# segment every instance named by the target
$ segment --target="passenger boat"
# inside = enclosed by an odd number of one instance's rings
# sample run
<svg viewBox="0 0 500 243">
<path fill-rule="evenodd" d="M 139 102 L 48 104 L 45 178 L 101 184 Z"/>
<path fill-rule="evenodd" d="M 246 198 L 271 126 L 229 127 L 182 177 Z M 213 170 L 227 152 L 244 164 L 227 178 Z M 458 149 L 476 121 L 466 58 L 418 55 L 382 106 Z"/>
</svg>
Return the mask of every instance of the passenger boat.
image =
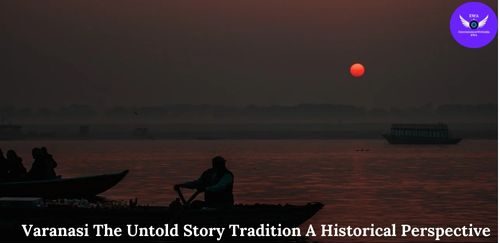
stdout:
<svg viewBox="0 0 500 243">
<path fill-rule="evenodd" d="M 456 144 L 460 142 L 462 138 L 453 138 L 450 133 L 447 124 L 437 123 L 439 124 L 393 124 L 389 133 L 382 136 L 391 144 Z"/>
<path fill-rule="evenodd" d="M 127 174 L 128 170 L 118 173 L 84 177 L 80 177 L 63 179 L 60 178 L 44 180 L 17 181 L 13 182 L 6 182 L 0 183 L 0 197 L 31 197 L 54 198 L 80 198 L 93 197 L 111 188 L 120 182 Z"/>
</svg>

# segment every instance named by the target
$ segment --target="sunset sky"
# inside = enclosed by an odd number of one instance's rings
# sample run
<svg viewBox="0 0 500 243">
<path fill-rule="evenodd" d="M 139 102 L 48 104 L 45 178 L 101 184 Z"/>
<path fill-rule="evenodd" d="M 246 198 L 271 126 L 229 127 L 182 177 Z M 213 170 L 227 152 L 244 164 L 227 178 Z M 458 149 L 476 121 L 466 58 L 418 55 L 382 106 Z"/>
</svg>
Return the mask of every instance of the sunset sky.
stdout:
<svg viewBox="0 0 500 243">
<path fill-rule="evenodd" d="M 497 102 L 497 39 L 483 49 L 466 49 L 453 40 L 449 31 L 449 22 L 452 11 L 465 1 L 415 0 L 303 1 L 274 0 L 242 1 L 232 0 L 210 1 L 11 1 L 0 2 L 0 56 L 1 104 L 34 107 L 47 106 L 52 107 L 75 103 L 99 106 L 130 105 L 154 105 L 188 103 L 195 104 L 261 105 L 315 103 L 349 104 L 373 107 L 409 106 L 428 104 Z M 366 66 L 366 75 L 360 79 L 349 77 L 349 65 L 359 61 Z M 496 10 L 497 1 L 482 1 Z"/>
</svg>

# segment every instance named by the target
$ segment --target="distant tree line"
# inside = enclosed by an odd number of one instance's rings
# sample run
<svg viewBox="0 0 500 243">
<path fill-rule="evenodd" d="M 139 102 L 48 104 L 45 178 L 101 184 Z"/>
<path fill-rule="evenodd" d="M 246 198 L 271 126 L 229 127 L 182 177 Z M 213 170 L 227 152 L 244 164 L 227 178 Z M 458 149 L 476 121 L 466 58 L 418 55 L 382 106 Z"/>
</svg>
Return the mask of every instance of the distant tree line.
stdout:
<svg viewBox="0 0 500 243">
<path fill-rule="evenodd" d="M 33 118 L 39 119 L 50 118 L 82 118 L 91 119 L 97 117 L 102 117 L 111 119 L 130 118 L 136 117 L 149 118 L 190 117 L 201 117 L 224 118 L 232 117 L 251 118 L 280 118 L 284 119 L 303 118 L 359 118 L 368 117 L 372 118 L 383 117 L 398 117 L 429 116 L 452 117 L 479 117 L 493 119 L 497 119 L 497 104 L 449 104 L 434 106 L 429 104 L 417 107 L 397 108 L 368 108 L 350 105 L 326 104 L 275 105 L 269 106 L 256 105 L 240 106 L 206 105 L 180 104 L 157 106 L 141 106 L 135 107 L 119 106 L 108 108 L 97 108 L 92 106 L 76 104 L 55 108 L 21 108 L 9 106 L 0 107 L 0 117 L 4 120 L 28 119 Z"/>
</svg>

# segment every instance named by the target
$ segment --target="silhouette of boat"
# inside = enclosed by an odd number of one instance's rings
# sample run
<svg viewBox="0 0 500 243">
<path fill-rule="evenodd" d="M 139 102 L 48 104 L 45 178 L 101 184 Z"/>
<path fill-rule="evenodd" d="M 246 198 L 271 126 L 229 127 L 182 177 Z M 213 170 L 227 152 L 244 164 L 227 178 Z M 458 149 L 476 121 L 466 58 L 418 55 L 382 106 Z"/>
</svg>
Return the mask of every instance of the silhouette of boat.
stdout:
<svg viewBox="0 0 500 243">
<path fill-rule="evenodd" d="M 460 142 L 462 138 L 452 138 L 447 125 L 445 124 L 440 123 L 436 124 L 393 124 L 389 133 L 382 136 L 391 144 L 456 144 Z"/>
<path fill-rule="evenodd" d="M 283 227 L 297 227 L 312 217 L 324 206 L 320 203 L 311 203 L 304 205 L 242 205 L 236 205 L 230 208 L 222 209 L 197 209 L 165 207 L 152 207 L 146 206 L 118 208 L 95 208 L 55 207 L 11 209 L 4 207 L 0 207 L 0 214 L 3 218 L 0 222 L 0 232 L 4 236 L 8 235 L 12 238 L 25 237 L 20 224 L 30 224 L 39 225 L 43 223 L 43 227 L 80 227 L 86 224 L 91 225 L 104 223 L 124 228 L 128 225 L 136 224 L 149 227 L 150 226 L 165 228 L 165 224 L 172 226 L 178 223 L 181 232 L 183 225 L 189 224 L 206 227 L 226 227 L 230 224 L 237 224 L 241 227 L 258 227 L 262 224 Z M 176 238 L 160 238 L 142 237 L 128 238 L 124 234 L 118 241 L 128 241 L 132 240 L 154 242 L 158 240 L 165 241 L 180 241 Z M 85 237 L 83 241 L 104 241 L 113 239 Z M 179 240 L 194 241 L 196 238 L 184 238 Z M 69 239 L 61 236 L 60 241 L 66 241 Z M 252 242 L 260 239 L 252 238 Z M 234 243 L 234 238 L 229 240 Z M 57 237 L 50 240 L 58 240 Z M 197 240 L 209 240 L 201 238 Z"/>
<path fill-rule="evenodd" d="M 111 188 L 121 181 L 127 174 L 128 170 L 118 173 L 84 177 L 61 179 L 62 178 L 42 180 L 6 182 L 0 183 L 0 196 L 19 197 L 32 197 L 55 198 L 78 198 L 93 197 Z"/>
</svg>

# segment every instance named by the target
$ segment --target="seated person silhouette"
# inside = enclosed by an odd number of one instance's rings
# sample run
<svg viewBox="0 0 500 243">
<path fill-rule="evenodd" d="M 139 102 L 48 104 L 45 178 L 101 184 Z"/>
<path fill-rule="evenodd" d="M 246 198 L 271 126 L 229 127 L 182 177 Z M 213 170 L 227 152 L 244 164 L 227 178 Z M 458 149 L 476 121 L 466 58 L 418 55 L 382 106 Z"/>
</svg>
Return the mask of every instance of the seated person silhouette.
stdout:
<svg viewBox="0 0 500 243">
<path fill-rule="evenodd" d="M 42 148 L 35 148 L 32 150 L 32 154 L 34 161 L 32 167 L 28 173 L 28 177 L 33 180 L 37 180 L 52 179 L 57 178 L 54 168 L 58 165 L 57 164 L 52 157 L 52 155 L 48 154 L 46 149 Z"/>
<path fill-rule="evenodd" d="M 12 180 L 20 180 L 25 178 L 26 174 L 26 170 L 22 163 L 22 158 L 21 158 L 17 155 L 15 151 L 11 150 L 9 150 L 6 155 L 7 157 L 7 163 L 9 171 L 9 179 Z"/>
<path fill-rule="evenodd" d="M 204 202 L 198 201 L 193 202 L 193 207 L 205 207 L 214 208 L 229 207 L 234 204 L 233 191 L 232 193 L 234 177 L 231 171 L 228 170 L 225 165 L 226 160 L 222 156 L 217 156 L 212 159 L 212 167 L 204 172 L 202 174 L 197 180 L 175 185 L 173 190 L 179 191 L 180 188 L 196 189 L 200 192 L 204 192 Z"/>
<path fill-rule="evenodd" d="M 53 154 L 48 153 L 46 147 L 42 147 L 41 150 L 42 157 L 45 161 L 45 162 L 49 169 L 48 172 L 48 177 L 53 178 L 57 177 L 57 176 L 54 169 L 57 167 L 57 163 L 54 159 L 52 155 Z"/>
</svg>

